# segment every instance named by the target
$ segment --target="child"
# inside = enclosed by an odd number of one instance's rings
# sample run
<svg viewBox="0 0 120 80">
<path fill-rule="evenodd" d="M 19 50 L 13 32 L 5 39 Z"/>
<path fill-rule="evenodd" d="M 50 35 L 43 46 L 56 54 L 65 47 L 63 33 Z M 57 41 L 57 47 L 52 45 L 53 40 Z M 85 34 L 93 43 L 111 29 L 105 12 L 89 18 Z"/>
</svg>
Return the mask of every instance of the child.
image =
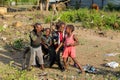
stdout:
<svg viewBox="0 0 120 80">
<path fill-rule="evenodd" d="M 64 71 L 64 68 L 62 64 L 61 65 L 60 55 L 63 50 L 63 45 L 64 37 L 65 23 L 61 22 L 60 22 L 58 23 L 57 23 L 56 27 L 57 31 L 52 34 L 54 47 L 56 52 L 56 61 L 61 71 Z M 49 66 L 53 67 L 52 66 L 55 62 L 55 61 Z"/>
<path fill-rule="evenodd" d="M 30 45 L 31 47 L 30 48 L 31 54 L 29 66 L 31 65 L 35 66 L 36 64 L 36 56 L 37 56 L 39 61 L 38 61 L 41 66 L 41 69 L 44 70 L 44 66 L 43 55 L 41 48 L 41 40 L 42 32 L 42 28 L 41 24 L 37 23 L 34 25 L 34 29 L 30 32 L 30 38 L 31 44 Z"/>
<path fill-rule="evenodd" d="M 67 64 L 66 64 L 68 56 L 69 57 L 71 57 L 74 62 L 75 63 L 76 63 L 78 67 L 82 72 L 82 73 L 85 71 L 83 71 L 81 66 L 80 65 L 77 61 L 75 57 L 76 57 L 75 52 L 75 46 L 79 44 L 78 40 L 74 34 L 73 35 L 74 27 L 73 25 L 67 25 L 66 28 L 66 34 L 64 44 L 64 49 L 63 56 L 63 60 L 65 68 L 66 70 L 67 68 Z"/>
<path fill-rule="evenodd" d="M 46 28 L 45 31 L 45 35 L 42 36 L 42 49 L 45 54 L 49 54 L 50 56 L 49 60 L 50 62 L 49 66 L 50 65 L 55 61 L 55 55 L 56 55 L 54 47 L 52 43 L 52 37 L 50 36 L 51 32 L 50 28 Z"/>
</svg>

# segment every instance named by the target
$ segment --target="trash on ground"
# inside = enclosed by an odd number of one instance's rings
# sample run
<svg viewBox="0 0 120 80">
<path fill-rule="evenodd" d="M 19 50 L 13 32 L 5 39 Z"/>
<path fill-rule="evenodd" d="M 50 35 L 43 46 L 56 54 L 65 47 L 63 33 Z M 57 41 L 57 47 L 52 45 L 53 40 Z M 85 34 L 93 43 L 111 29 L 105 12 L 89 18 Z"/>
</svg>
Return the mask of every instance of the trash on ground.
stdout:
<svg viewBox="0 0 120 80">
<path fill-rule="evenodd" d="M 39 76 L 47 76 L 47 73 L 45 72 L 41 72 L 43 73 L 39 73 Z"/>
<path fill-rule="evenodd" d="M 120 54 L 120 53 L 108 53 L 110 54 L 105 54 L 105 56 L 110 56 L 108 57 L 112 56 L 115 56 Z"/>
<path fill-rule="evenodd" d="M 113 68 L 115 68 L 119 67 L 119 63 L 118 63 L 114 61 L 112 62 L 106 63 L 106 65 L 105 66 Z"/>
<path fill-rule="evenodd" d="M 90 73 L 97 73 L 97 69 L 94 67 L 88 64 L 84 66 L 83 67 L 84 71 Z"/>
</svg>

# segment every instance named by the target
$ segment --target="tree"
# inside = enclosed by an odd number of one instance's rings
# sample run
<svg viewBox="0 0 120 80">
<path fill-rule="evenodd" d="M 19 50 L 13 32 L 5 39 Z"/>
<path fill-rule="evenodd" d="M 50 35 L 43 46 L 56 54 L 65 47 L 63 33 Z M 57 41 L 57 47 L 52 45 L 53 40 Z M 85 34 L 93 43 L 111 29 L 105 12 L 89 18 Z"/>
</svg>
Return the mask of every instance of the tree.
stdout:
<svg viewBox="0 0 120 80">
<path fill-rule="evenodd" d="M 43 11 L 43 5 L 45 5 L 45 10 L 48 11 L 49 5 L 49 1 L 51 0 L 38 0 L 39 4 L 40 10 Z"/>
</svg>

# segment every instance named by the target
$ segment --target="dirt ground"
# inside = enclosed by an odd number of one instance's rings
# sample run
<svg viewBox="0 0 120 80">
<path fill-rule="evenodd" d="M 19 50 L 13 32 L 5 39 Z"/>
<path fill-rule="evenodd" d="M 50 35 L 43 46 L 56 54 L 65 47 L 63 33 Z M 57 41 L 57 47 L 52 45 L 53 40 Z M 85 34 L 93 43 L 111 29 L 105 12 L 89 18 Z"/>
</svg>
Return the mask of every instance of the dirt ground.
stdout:
<svg viewBox="0 0 120 80">
<path fill-rule="evenodd" d="M 101 31 L 89 29 L 85 29 L 81 27 L 76 27 L 75 33 L 78 37 L 80 42 L 80 45 L 76 47 L 76 52 L 77 58 L 80 64 L 83 66 L 87 64 L 89 64 L 95 67 L 98 71 L 98 73 L 94 74 L 87 73 L 84 75 L 78 74 L 78 70 L 72 66 L 69 66 L 69 70 L 64 72 L 62 72 L 58 70 L 56 65 L 55 64 L 53 69 L 48 68 L 47 67 L 45 71 L 49 74 L 46 76 L 47 79 L 50 80 L 117 80 L 120 76 L 120 69 L 119 67 L 114 69 L 114 68 L 105 67 L 105 64 L 112 61 L 115 61 L 119 63 L 120 59 L 120 36 L 120 32 L 118 31 L 106 30 L 108 31 Z M 43 19 L 40 19 L 37 17 L 42 15 L 34 15 L 30 13 L 27 14 L 23 13 L 9 13 L 11 14 L 6 15 L 5 19 L 0 18 L 1 25 L 7 25 L 5 31 L 0 32 L 0 68 L 3 69 L 5 68 L 6 64 L 9 64 L 12 60 L 16 64 L 17 68 L 21 69 L 21 66 L 23 59 L 22 60 L 23 51 L 17 51 L 10 47 L 10 42 L 11 42 L 19 38 L 23 38 L 27 45 L 29 42 L 29 33 L 32 29 L 32 27 L 30 25 L 37 21 L 39 22 Z M 33 70 L 29 72 L 28 70 L 28 75 L 33 75 L 37 77 L 38 79 L 39 80 L 47 80 L 41 78 L 45 78 L 45 77 L 41 77 L 38 75 L 41 71 L 42 72 L 39 68 L 33 68 Z M 12 25 L 17 21 L 21 21 L 21 26 L 16 27 L 16 26 Z M 105 56 L 105 54 L 109 54 L 110 53 L 114 53 L 112 54 L 118 53 L 118 55 L 109 57 L 110 56 Z M 47 27 L 50 25 L 48 24 L 43 24 L 43 27 Z M 0 73 L 0 77 L 2 77 L 3 74 Z M 115 77 L 116 79 L 112 78 Z M 25 16 L 28 15 L 30 16 Z M 36 17 L 35 19 L 33 18 Z M 16 18 L 15 16 L 16 14 Z M 44 17 L 43 15 L 42 17 Z M 74 25 L 76 25 L 75 23 Z"/>
</svg>

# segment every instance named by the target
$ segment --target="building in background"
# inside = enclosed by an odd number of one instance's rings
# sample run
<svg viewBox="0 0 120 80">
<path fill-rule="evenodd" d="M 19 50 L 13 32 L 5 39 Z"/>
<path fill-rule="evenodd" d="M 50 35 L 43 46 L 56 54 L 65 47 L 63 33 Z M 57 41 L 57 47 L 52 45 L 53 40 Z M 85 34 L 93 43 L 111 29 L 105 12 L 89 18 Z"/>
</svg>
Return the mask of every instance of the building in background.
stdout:
<svg viewBox="0 0 120 80">
<path fill-rule="evenodd" d="M 120 0 L 70 0 L 69 4 L 70 6 L 73 6 L 73 7 L 77 5 L 77 6 L 79 6 L 79 7 L 88 7 L 89 8 L 91 5 L 92 4 L 92 1 L 93 1 L 93 3 L 95 3 L 100 6 L 99 7 L 103 7 L 103 6 L 106 6 L 108 3 L 112 3 L 116 5 L 120 5 Z M 38 0 L 0 0 L 0 6 L 6 6 L 6 5 L 9 5 L 10 6 L 12 3 L 13 5 L 34 5 L 37 4 L 37 2 Z M 50 0 L 50 2 L 62 1 L 61 0 Z M 63 0 L 62 0 L 63 1 Z"/>
</svg>

